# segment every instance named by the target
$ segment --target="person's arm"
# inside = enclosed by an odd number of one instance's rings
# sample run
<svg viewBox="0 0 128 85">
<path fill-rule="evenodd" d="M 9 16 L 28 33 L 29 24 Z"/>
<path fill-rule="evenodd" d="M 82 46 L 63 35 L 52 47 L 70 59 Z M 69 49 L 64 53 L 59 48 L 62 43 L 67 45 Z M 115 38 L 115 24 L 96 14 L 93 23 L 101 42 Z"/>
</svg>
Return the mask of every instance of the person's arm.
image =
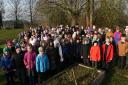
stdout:
<svg viewBox="0 0 128 85">
<path fill-rule="evenodd" d="M 47 69 L 48 71 L 50 67 L 49 64 L 49 60 L 47 54 L 46 57 L 46 61 L 47 65 Z"/>
<path fill-rule="evenodd" d="M 34 55 L 34 62 L 33 62 L 35 66 L 36 62 L 36 53 L 32 54 Z"/>
<path fill-rule="evenodd" d="M 62 50 L 62 48 L 60 44 L 59 49 L 60 61 L 63 62 L 64 60 Z"/>
<path fill-rule="evenodd" d="M 92 60 L 92 58 L 91 54 L 93 51 L 92 50 L 92 46 L 90 49 L 90 60 Z"/>
<path fill-rule="evenodd" d="M 101 59 L 101 54 L 100 47 L 98 47 L 97 51 L 98 49 L 98 61 L 102 60 Z"/>
<path fill-rule="evenodd" d="M 81 50 L 80 55 L 81 53 L 81 58 L 83 58 L 83 51 L 84 53 L 83 45 L 81 45 Z"/>
<path fill-rule="evenodd" d="M 5 70 L 5 66 L 3 56 L 0 61 L 0 67 L 3 69 L 1 70 Z"/>
<path fill-rule="evenodd" d="M 110 53 L 111 51 L 110 56 L 110 61 L 114 60 L 113 59 L 114 54 L 114 50 L 113 45 L 112 44 L 111 49 Z"/>
<path fill-rule="evenodd" d="M 23 61 L 25 66 L 27 66 L 27 54 L 25 53 Z"/>
<path fill-rule="evenodd" d="M 36 71 L 39 72 L 39 57 L 37 55 L 36 60 Z"/>
</svg>

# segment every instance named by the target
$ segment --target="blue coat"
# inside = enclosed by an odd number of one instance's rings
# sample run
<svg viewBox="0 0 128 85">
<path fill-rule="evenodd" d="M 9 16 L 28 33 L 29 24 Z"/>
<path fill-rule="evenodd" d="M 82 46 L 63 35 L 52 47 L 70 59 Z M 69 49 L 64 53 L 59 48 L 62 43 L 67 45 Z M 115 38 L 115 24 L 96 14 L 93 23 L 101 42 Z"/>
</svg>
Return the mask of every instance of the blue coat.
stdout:
<svg viewBox="0 0 128 85">
<path fill-rule="evenodd" d="M 47 72 L 45 71 L 49 70 L 49 60 L 46 54 L 43 55 L 39 54 L 38 54 L 36 58 L 36 71 L 39 72 Z"/>
<path fill-rule="evenodd" d="M 1 59 L 0 65 L 2 69 L 7 70 L 5 71 L 9 71 L 13 69 L 14 67 L 14 62 L 12 61 L 14 61 L 12 57 L 7 57 L 3 56 Z"/>
</svg>

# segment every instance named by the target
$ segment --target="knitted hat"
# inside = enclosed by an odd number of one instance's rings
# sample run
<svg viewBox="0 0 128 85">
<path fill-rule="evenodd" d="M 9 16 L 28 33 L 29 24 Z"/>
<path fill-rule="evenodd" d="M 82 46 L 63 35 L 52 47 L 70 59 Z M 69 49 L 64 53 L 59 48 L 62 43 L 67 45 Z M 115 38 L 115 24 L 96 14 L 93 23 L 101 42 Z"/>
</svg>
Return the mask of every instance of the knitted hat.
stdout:
<svg viewBox="0 0 128 85">
<path fill-rule="evenodd" d="M 9 40 L 8 42 L 7 40 L 7 46 L 12 46 L 13 44 L 13 42 Z"/>
<path fill-rule="evenodd" d="M 3 53 L 12 51 L 8 48 L 6 46 L 3 50 Z"/>
</svg>

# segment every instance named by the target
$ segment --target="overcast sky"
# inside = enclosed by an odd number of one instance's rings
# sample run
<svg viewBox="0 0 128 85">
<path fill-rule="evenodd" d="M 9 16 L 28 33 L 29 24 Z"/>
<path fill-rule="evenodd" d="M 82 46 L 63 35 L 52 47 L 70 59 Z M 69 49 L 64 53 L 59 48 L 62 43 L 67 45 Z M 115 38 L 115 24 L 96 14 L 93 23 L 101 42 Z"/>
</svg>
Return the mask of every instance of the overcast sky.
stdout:
<svg viewBox="0 0 128 85">
<path fill-rule="evenodd" d="M 4 16 L 4 20 L 9 20 L 13 19 L 12 14 L 13 9 L 11 5 L 9 4 L 9 0 L 3 0 L 4 2 L 4 9 L 5 11 Z M 22 12 L 20 13 L 22 13 L 26 12 L 26 8 L 25 4 L 26 6 L 25 0 L 21 0 L 21 6 Z M 26 16 L 23 14 L 21 14 L 25 16 L 20 16 L 25 19 L 26 19 Z"/>
</svg>

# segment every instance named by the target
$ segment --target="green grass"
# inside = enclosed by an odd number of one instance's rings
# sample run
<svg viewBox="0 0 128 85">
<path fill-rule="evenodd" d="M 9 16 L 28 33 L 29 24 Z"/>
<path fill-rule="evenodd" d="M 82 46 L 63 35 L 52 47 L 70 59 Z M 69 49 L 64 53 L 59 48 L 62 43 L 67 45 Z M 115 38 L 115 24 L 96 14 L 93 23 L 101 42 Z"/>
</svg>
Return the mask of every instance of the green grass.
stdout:
<svg viewBox="0 0 128 85">
<path fill-rule="evenodd" d="M 3 49 L 5 45 L 3 44 L 4 45 L 0 45 L 0 56 L 2 54 L 3 50 Z"/>
<path fill-rule="evenodd" d="M 7 40 L 14 39 L 18 37 L 18 33 L 22 32 L 24 30 L 22 29 L 7 29 L 5 30 L 0 30 L 0 42 L 6 41 Z"/>
<path fill-rule="evenodd" d="M 5 45 L 5 43 L 7 40 L 11 40 L 17 38 L 18 38 L 18 34 L 24 30 L 25 29 L 8 29 L 4 30 L 0 30 L 0 55 L 2 52 L 2 50 Z"/>
<path fill-rule="evenodd" d="M 100 85 L 128 85 L 128 70 L 124 69 L 119 69 L 116 67 L 115 67 L 112 69 L 107 73 L 105 78 L 102 84 Z"/>
</svg>

